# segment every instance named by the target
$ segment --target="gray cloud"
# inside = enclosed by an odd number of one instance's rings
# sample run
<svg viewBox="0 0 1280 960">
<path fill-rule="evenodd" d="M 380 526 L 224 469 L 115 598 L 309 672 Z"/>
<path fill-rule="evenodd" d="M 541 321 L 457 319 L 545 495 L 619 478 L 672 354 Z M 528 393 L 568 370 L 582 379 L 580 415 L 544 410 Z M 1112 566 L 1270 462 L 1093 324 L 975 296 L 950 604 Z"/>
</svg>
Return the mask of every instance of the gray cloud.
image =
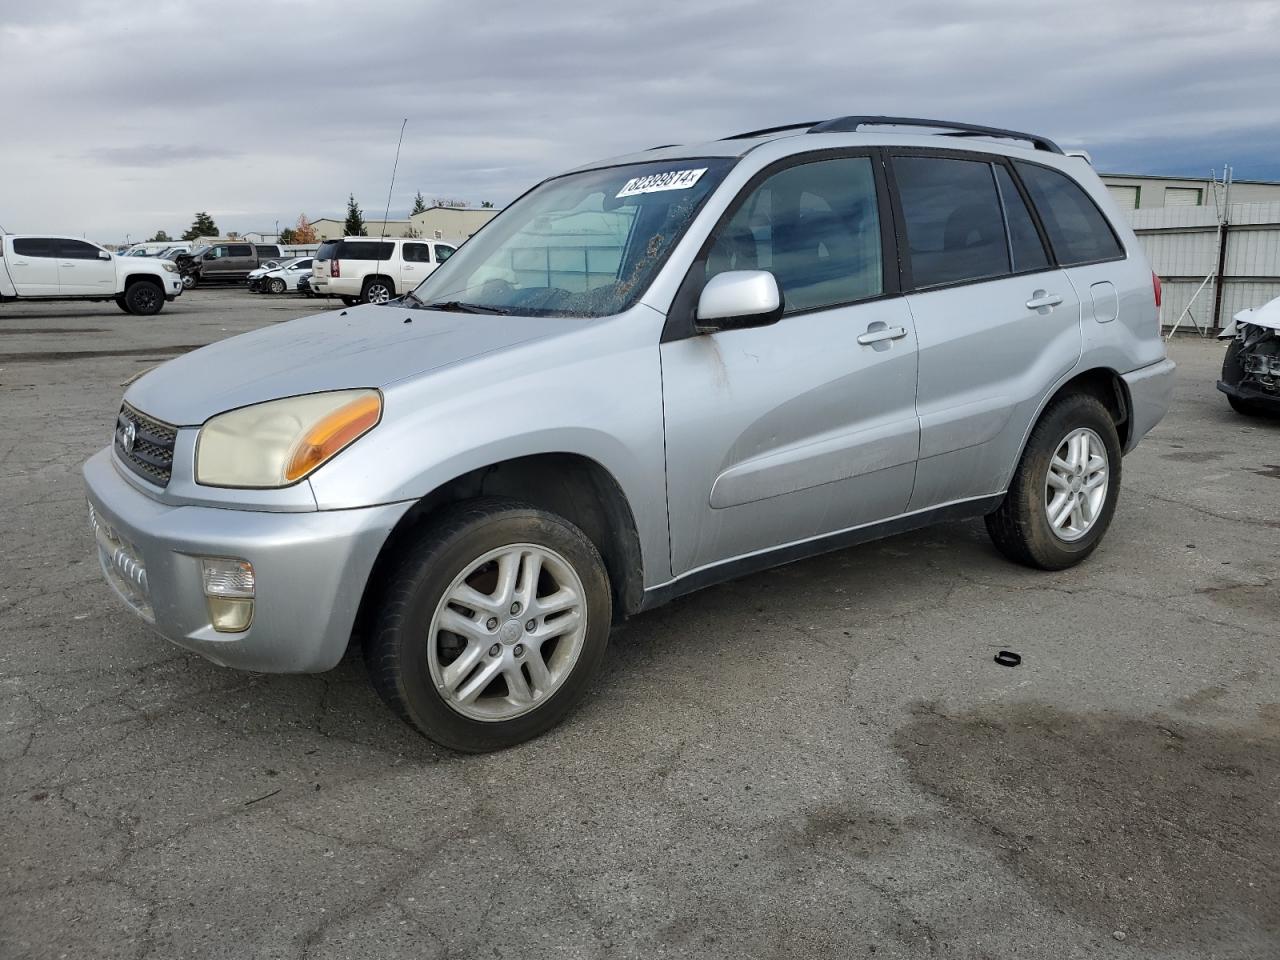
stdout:
<svg viewBox="0 0 1280 960">
<path fill-rule="evenodd" d="M 1189 0 L 1052 0 L 916 0 L 895 4 L 738 2 L 565 5 L 491 0 L 483 4 L 388 2 L 355 8 L 336 0 L 138 5 L 87 1 L 76 6 L 6 0 L 0 47 L 7 83 L 20 83 L 22 95 L 9 99 L 0 147 L 0 220 L 12 229 L 58 229 L 113 240 L 124 235 L 184 229 L 196 209 L 209 209 L 225 229 L 270 229 L 298 217 L 340 213 L 351 191 L 370 215 L 381 215 L 401 118 L 410 118 L 391 213 L 405 214 L 414 192 L 503 203 L 543 176 L 592 159 L 661 143 L 698 141 L 774 123 L 866 112 L 949 117 L 1035 130 L 1091 151 L 1100 166 L 1203 174 L 1211 162 L 1235 161 L 1237 176 L 1280 176 L 1275 146 L 1280 140 L 1280 66 L 1271 49 L 1280 30 L 1280 4 L 1235 0 L 1209 5 Z"/>
</svg>

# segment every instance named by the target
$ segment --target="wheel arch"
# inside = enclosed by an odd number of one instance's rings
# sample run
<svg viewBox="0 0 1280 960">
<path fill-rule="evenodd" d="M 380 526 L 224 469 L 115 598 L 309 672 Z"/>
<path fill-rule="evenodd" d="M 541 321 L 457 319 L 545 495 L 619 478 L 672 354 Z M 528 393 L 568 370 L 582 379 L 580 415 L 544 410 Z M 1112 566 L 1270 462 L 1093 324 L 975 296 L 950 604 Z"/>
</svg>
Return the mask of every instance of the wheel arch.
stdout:
<svg viewBox="0 0 1280 960">
<path fill-rule="evenodd" d="M 1131 428 L 1131 400 L 1128 388 L 1119 372 L 1107 367 L 1097 367 L 1074 372 L 1044 397 L 1036 411 L 1035 416 L 1026 424 L 1017 455 L 1007 472 L 1004 486 L 1008 485 L 1023 456 L 1032 431 L 1050 405 L 1060 397 L 1073 393 L 1080 393 L 1092 396 L 1099 400 L 1108 411 L 1116 428 L 1122 450 L 1128 453 Z"/>
<path fill-rule="evenodd" d="M 154 274 L 146 273 L 133 273 L 126 276 L 123 289 L 125 291 L 138 282 L 147 282 L 152 283 L 160 288 L 163 293 L 164 287 L 163 279 Z"/>
<path fill-rule="evenodd" d="M 485 496 L 509 497 L 558 514 L 578 526 L 601 553 L 610 581 L 615 613 L 627 616 L 640 610 L 644 593 L 643 562 L 639 534 L 633 510 L 616 478 L 600 462 L 580 454 L 559 452 L 521 456 L 472 469 L 440 485 L 419 500 L 403 515 L 382 546 L 364 587 L 352 637 L 357 642 L 370 630 L 381 588 L 404 549 L 443 508 L 459 502 Z"/>
<path fill-rule="evenodd" d="M 379 272 L 367 275 L 361 282 L 361 291 L 366 290 L 371 283 L 377 280 L 385 281 L 389 287 L 392 295 L 398 294 L 398 284 L 391 275 Z"/>
</svg>

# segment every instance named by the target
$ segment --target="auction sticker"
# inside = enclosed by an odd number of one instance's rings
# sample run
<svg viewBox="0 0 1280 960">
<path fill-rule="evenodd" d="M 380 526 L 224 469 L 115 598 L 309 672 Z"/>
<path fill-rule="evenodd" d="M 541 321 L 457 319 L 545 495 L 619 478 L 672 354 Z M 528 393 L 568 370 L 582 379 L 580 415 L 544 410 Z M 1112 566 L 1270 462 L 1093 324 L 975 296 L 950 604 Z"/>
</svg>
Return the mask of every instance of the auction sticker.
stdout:
<svg viewBox="0 0 1280 960">
<path fill-rule="evenodd" d="M 630 179 L 617 194 L 615 198 L 622 198 L 641 194 L 672 190 L 688 189 L 696 184 L 707 168 L 669 171 Z"/>
</svg>

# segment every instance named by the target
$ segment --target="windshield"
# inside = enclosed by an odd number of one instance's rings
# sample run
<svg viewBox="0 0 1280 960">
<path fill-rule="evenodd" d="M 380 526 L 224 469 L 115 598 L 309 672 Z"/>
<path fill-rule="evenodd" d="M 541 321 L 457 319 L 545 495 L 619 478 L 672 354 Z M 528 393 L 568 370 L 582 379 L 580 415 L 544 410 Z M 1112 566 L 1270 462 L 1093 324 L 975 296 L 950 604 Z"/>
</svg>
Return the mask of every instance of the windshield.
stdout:
<svg viewBox="0 0 1280 960">
<path fill-rule="evenodd" d="M 488 312 L 534 315 L 595 317 L 619 313 L 629 308 L 645 290 L 703 202 L 737 160 L 732 158 L 704 158 L 660 161 L 587 171 L 546 181 L 512 205 L 448 258 L 415 291 L 416 298 L 426 305 L 447 304 L 459 309 L 476 308 Z"/>
</svg>

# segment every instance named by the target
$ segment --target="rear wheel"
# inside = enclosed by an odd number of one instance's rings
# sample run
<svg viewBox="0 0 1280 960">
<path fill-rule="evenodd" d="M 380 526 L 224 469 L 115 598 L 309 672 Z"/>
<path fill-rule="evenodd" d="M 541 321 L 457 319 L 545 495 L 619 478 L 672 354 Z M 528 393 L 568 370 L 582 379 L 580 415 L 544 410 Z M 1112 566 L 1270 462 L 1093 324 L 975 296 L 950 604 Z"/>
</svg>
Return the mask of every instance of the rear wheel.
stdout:
<svg viewBox="0 0 1280 960">
<path fill-rule="evenodd" d="M 362 292 L 361 301 L 365 303 L 380 304 L 385 303 L 395 296 L 394 288 L 390 281 L 380 277 L 374 277 L 366 280 Z"/>
<path fill-rule="evenodd" d="M 127 311 L 136 315 L 145 316 L 157 314 L 163 307 L 165 299 L 162 289 L 156 284 L 149 281 L 139 280 L 130 285 L 124 295 Z"/>
<path fill-rule="evenodd" d="M 1097 547 L 1111 521 L 1119 494 L 1122 453 L 1116 427 L 1108 411 L 1094 396 L 1073 393 L 1053 401 L 1033 429 L 1002 506 L 986 517 L 987 530 L 997 548 L 1008 558 L 1024 565 L 1050 570 L 1064 569 L 1082 561 Z"/>
<path fill-rule="evenodd" d="M 583 696 L 604 655 L 610 630 L 611 602 L 607 573 L 597 549 L 577 527 L 556 515 L 509 499 L 483 499 L 461 504 L 445 513 L 400 559 L 383 600 L 375 630 L 364 646 L 365 658 L 373 686 L 394 711 L 433 740 L 457 750 L 476 752 L 505 748 L 539 735 L 558 723 Z"/>
</svg>

